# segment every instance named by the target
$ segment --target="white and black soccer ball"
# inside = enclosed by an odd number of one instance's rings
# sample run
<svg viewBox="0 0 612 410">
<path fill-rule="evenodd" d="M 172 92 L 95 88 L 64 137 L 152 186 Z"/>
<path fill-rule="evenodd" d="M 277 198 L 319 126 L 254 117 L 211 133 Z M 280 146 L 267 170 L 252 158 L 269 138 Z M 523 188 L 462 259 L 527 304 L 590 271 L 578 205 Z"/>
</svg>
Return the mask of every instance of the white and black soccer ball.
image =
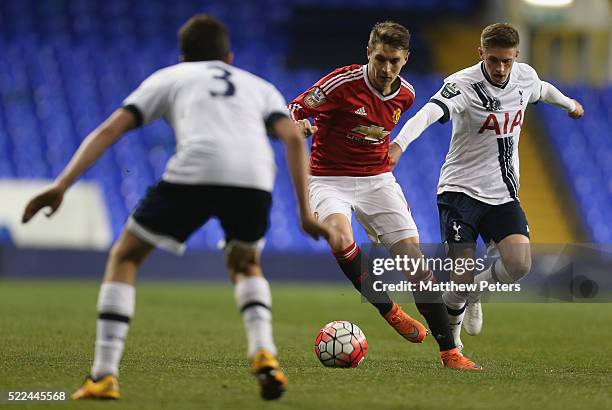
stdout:
<svg viewBox="0 0 612 410">
<path fill-rule="evenodd" d="M 334 367 L 345 368 L 356 367 L 364 360 L 367 350 L 367 340 L 362 330 L 356 325 L 347 321 L 333 321 L 321 328 L 315 339 L 315 352 L 322 364 L 328 367 Z"/>
</svg>

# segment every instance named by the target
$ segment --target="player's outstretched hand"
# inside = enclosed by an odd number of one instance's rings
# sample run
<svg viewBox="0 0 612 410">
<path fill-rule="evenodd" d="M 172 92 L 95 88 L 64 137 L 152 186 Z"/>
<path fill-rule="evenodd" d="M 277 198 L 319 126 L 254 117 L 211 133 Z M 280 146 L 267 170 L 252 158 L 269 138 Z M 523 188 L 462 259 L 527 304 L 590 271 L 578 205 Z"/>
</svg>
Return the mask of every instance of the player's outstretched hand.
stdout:
<svg viewBox="0 0 612 410">
<path fill-rule="evenodd" d="M 312 125 L 308 119 L 297 120 L 296 123 L 297 127 L 304 136 L 306 138 L 312 135 L 317 132 L 318 128 L 318 127 Z"/>
<path fill-rule="evenodd" d="M 568 114 L 570 118 L 574 119 L 578 119 L 584 116 L 584 109 L 583 107 L 577 100 L 573 99 L 573 100 L 575 104 L 575 108 L 573 111 L 569 111 Z"/>
<path fill-rule="evenodd" d="M 402 151 L 400 147 L 397 143 L 391 143 L 389 146 L 389 153 L 391 165 L 392 169 L 394 169 L 400 158 L 403 152 Z"/>
<path fill-rule="evenodd" d="M 51 209 L 46 214 L 47 217 L 52 216 L 58 209 L 62 202 L 65 191 L 65 189 L 57 184 L 53 184 L 31 199 L 26 206 L 22 218 L 22 223 L 26 223 L 43 208 L 48 207 Z"/>
</svg>

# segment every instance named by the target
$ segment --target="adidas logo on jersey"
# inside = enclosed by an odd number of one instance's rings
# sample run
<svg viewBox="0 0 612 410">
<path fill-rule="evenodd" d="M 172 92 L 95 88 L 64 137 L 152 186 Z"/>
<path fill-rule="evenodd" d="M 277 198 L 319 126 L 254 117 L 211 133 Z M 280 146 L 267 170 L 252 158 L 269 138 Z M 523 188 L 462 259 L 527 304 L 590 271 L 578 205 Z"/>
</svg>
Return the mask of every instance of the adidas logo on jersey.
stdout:
<svg viewBox="0 0 612 410">
<path fill-rule="evenodd" d="M 367 114 L 365 108 L 366 107 L 360 107 L 359 109 L 355 110 L 355 113 L 363 116 L 367 116 Z"/>
</svg>

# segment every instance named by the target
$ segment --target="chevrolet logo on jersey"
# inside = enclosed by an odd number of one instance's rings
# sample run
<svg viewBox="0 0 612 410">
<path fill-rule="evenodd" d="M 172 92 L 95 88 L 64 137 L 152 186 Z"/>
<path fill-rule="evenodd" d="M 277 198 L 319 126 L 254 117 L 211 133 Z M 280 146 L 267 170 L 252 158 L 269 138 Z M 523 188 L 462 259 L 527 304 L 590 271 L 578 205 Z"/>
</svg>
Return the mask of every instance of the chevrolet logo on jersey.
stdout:
<svg viewBox="0 0 612 410">
<path fill-rule="evenodd" d="M 368 126 L 360 125 L 352 129 L 353 132 L 363 135 L 366 142 L 373 143 L 381 143 L 390 133 L 390 131 L 386 131 L 383 127 L 374 125 Z"/>
</svg>

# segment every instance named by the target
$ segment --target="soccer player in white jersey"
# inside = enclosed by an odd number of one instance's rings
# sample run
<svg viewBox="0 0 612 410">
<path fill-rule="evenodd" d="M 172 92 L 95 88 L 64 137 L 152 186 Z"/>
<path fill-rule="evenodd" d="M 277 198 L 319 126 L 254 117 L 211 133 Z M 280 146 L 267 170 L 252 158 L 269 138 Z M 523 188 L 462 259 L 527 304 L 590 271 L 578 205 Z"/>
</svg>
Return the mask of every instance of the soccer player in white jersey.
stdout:
<svg viewBox="0 0 612 410">
<path fill-rule="evenodd" d="M 584 110 L 580 103 L 565 96 L 556 87 L 539 79 L 534 69 L 527 64 L 516 62 L 519 52 L 519 33 L 510 24 L 498 23 L 486 27 L 481 34 L 481 44 L 478 49 L 481 61 L 446 78 L 444 85 L 417 114 L 406 123 L 390 147 L 391 160 L 396 163 L 409 144 L 434 122 L 452 120 L 453 128 L 450 148 L 441 171 L 438 187 L 438 204 L 442 238 L 448 246 L 449 256 L 457 258 L 473 258 L 478 234 L 489 245 L 495 245 L 501 257 L 488 268 L 477 275 L 452 275 L 453 280 L 462 283 L 515 283 L 530 271 L 531 261 L 528 224 L 518 198 L 519 184 L 519 166 L 518 143 L 527 104 L 541 101 L 555 105 L 567 111 L 573 120 L 582 117 Z M 447 308 L 456 346 L 463 346 L 460 339 L 461 323 L 469 334 L 478 334 L 482 326 L 482 312 L 480 304 L 480 292 L 468 293 L 448 291 L 443 295 Z"/>
<path fill-rule="evenodd" d="M 118 399 L 119 395 L 118 381 L 119 365 L 130 320 L 134 313 L 136 271 L 156 245 L 181 254 L 188 237 L 212 217 L 219 218 L 226 237 L 226 265 L 235 287 L 235 299 L 243 317 L 248 343 L 248 353 L 264 399 L 277 399 L 285 391 L 286 379 L 279 367 L 272 333 L 270 288 L 260 268 L 260 252 L 268 225 L 271 197 L 276 170 L 273 152 L 267 137 L 268 132 L 284 143 L 299 205 L 302 228 L 312 237 L 327 236 L 329 231 L 312 218 L 307 193 L 307 158 L 302 136 L 288 116 L 284 99 L 273 85 L 243 70 L 231 66 L 233 55 L 230 51 L 228 32 L 221 23 L 207 15 L 198 15 L 191 18 L 179 31 L 181 63 L 156 71 L 124 100 L 123 107 L 117 110 L 85 139 L 67 166 L 50 187 L 32 199 L 24 210 L 23 223 L 27 222 L 42 208 L 51 207 L 48 217 L 57 210 L 68 187 L 127 131 L 162 117 L 172 126 L 177 142 L 177 152 L 170 160 L 160 181 L 148 191 L 130 217 L 120 237 L 111 249 L 97 303 L 98 315 L 94 360 L 90 375 L 72 398 Z"/>
</svg>

